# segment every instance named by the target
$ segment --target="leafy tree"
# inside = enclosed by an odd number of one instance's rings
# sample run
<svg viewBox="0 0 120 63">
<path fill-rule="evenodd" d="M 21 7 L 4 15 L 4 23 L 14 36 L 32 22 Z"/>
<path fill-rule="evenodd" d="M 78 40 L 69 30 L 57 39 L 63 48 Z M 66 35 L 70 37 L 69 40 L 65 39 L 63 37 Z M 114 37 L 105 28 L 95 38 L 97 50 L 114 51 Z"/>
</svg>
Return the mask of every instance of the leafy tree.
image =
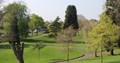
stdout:
<svg viewBox="0 0 120 63">
<path fill-rule="evenodd" d="M 4 15 L 3 21 L 7 22 L 11 22 L 10 21 L 12 17 L 11 16 L 13 15 L 11 15 L 14 10 L 16 12 L 16 16 L 18 20 L 17 23 L 18 21 L 17 26 L 18 24 L 19 33 L 21 37 L 25 37 L 28 36 L 28 25 L 29 19 L 28 18 L 29 16 L 27 12 L 27 8 L 24 4 L 20 3 L 16 3 L 16 2 L 10 4 L 4 8 L 7 13 Z M 4 28 L 6 28 L 5 26 Z M 7 29 L 6 31 L 8 31 Z M 8 11 L 10 12 L 7 12 Z"/>
<path fill-rule="evenodd" d="M 33 34 L 33 32 L 36 28 L 36 35 L 38 35 L 38 29 L 43 27 L 44 26 L 44 22 L 43 18 L 38 16 L 39 15 L 33 14 L 32 13 L 30 20 L 29 27 L 31 30 Z"/>
<path fill-rule="evenodd" d="M 0 37 L 2 34 L 2 32 L 1 32 L 3 28 L 2 21 L 2 19 L 5 13 L 3 10 L 2 5 L 3 7 L 2 3 L 3 5 L 3 0 L 0 0 Z"/>
<path fill-rule="evenodd" d="M 21 19 L 22 20 L 18 21 L 18 26 L 20 27 L 18 27 L 20 31 L 19 32 L 21 37 L 27 37 L 29 32 L 29 25 L 28 24 L 30 20 L 29 16 L 23 17 L 25 16 L 21 17 Z"/>
<path fill-rule="evenodd" d="M 0 0 L 0 21 L 1 23 L 3 16 L 8 12 L 5 12 L 3 8 L 3 4 L 4 0 Z"/>
<path fill-rule="evenodd" d="M 3 4 L 4 0 L 0 0 L 0 42 L 1 42 L 5 41 L 3 39 L 6 37 L 3 37 L 3 32 L 4 34 L 3 27 L 3 23 L 2 24 L 3 20 L 4 15 L 9 11 L 4 11 L 3 5 L 4 6 Z M 6 25 L 4 25 L 5 26 L 9 23 L 6 23 Z M 7 33 L 6 31 L 5 33 Z"/>
<path fill-rule="evenodd" d="M 120 10 L 119 12 L 120 8 L 120 0 L 106 0 L 106 5 L 105 3 L 106 10 L 106 14 L 112 19 L 113 23 L 114 23 L 119 26 L 120 26 Z M 120 47 L 120 36 L 119 39 L 117 42 L 118 42 L 118 46 Z M 108 50 L 109 50 L 109 49 L 108 48 Z"/>
<path fill-rule="evenodd" d="M 58 32 L 62 29 L 62 22 L 61 22 L 59 17 L 57 17 L 48 27 L 50 33 L 49 34 L 50 37 L 52 37 L 56 36 Z"/>
<path fill-rule="evenodd" d="M 6 34 L 9 34 L 10 27 L 9 29 L 10 26 L 10 23 L 8 22 L 4 22 L 3 24 L 4 30 L 2 31 Z"/>
<path fill-rule="evenodd" d="M 11 10 L 12 11 L 10 15 L 12 16 L 10 22 L 10 32 L 8 37 L 9 39 L 9 43 L 15 55 L 17 60 L 18 60 L 18 63 L 24 63 L 23 55 L 24 47 L 24 43 L 21 44 L 20 41 L 19 35 L 19 31 L 17 23 L 18 20 L 16 12 L 17 11 Z"/>
<path fill-rule="evenodd" d="M 79 28 L 77 20 L 77 11 L 75 6 L 73 5 L 69 5 L 67 8 L 65 18 L 64 28 L 63 26 L 64 29 L 70 27 L 71 25 L 73 29 L 78 29 Z"/>
<path fill-rule="evenodd" d="M 49 32 L 49 28 L 48 30 L 50 24 L 52 24 L 50 22 L 46 21 L 45 20 L 43 29 L 47 30 L 46 31 L 47 34 Z"/>
<path fill-rule="evenodd" d="M 23 54 L 24 47 L 24 43 L 21 44 L 20 41 L 20 36 L 19 38 L 20 34 L 22 37 L 22 33 L 24 35 L 26 35 L 21 32 L 24 32 L 29 29 L 25 27 L 22 27 L 22 25 L 25 26 L 26 25 L 27 27 L 27 21 L 28 23 L 27 19 L 28 17 L 26 7 L 24 4 L 15 2 L 10 4 L 4 8 L 4 11 L 8 13 L 5 14 L 3 18 L 4 23 L 3 21 L 4 31 L 6 31 L 7 35 L 6 33 L 7 36 L 5 37 L 8 38 L 9 43 L 15 55 L 17 60 L 18 60 L 18 63 L 24 63 Z M 6 11 L 10 11 L 8 12 Z M 24 29 L 25 28 L 27 29 Z"/>
<path fill-rule="evenodd" d="M 112 52 L 113 52 L 114 47 L 113 49 L 114 45 L 115 46 L 117 39 L 118 41 L 119 34 L 118 29 L 119 31 L 119 27 L 114 24 L 112 24 L 112 20 L 104 13 L 102 14 L 101 14 L 99 23 L 94 27 L 93 28 L 91 31 L 92 32 L 89 32 L 87 41 L 89 45 L 95 49 L 99 47 L 100 47 L 101 51 L 101 63 L 103 63 L 102 55 L 102 51 L 105 46 L 109 44 L 107 43 L 111 44 L 110 47 L 109 47 Z"/>
<path fill-rule="evenodd" d="M 114 21 L 112 22 L 120 26 L 120 11 L 119 13 L 120 6 L 120 2 L 119 4 L 120 0 L 106 0 L 106 5 L 105 3 L 106 9 L 106 14 Z"/>
<path fill-rule="evenodd" d="M 32 32 L 32 36 L 33 34 L 33 32 L 35 29 L 34 21 L 30 21 L 29 24 L 29 28 Z"/>
</svg>

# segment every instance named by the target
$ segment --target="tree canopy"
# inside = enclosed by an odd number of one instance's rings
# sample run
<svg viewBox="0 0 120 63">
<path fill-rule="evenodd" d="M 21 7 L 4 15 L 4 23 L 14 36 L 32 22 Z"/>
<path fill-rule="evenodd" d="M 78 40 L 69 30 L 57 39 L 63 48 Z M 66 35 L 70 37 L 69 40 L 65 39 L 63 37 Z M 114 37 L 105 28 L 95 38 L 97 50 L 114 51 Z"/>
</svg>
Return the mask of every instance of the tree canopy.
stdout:
<svg viewBox="0 0 120 63">
<path fill-rule="evenodd" d="M 4 23 L 6 24 L 2 26 L 6 26 L 4 28 L 4 30 L 9 32 L 10 27 L 9 26 L 5 25 L 8 23 L 8 25 L 11 20 L 12 22 L 12 13 L 14 12 L 17 19 L 18 19 L 17 24 L 18 22 L 17 26 L 18 24 L 19 33 L 21 37 L 25 37 L 28 36 L 28 28 L 29 16 L 27 12 L 27 8 L 26 5 L 23 4 L 19 2 L 20 3 L 17 3 L 15 2 L 10 4 L 4 8 L 6 12 L 7 11 L 10 11 L 5 14 L 3 20 L 4 20 L 3 24 Z M 8 31 L 6 28 L 8 27 Z"/>
<path fill-rule="evenodd" d="M 38 29 L 43 27 L 44 26 L 44 22 L 43 18 L 35 14 L 32 14 L 30 18 L 29 27 L 31 31 L 34 31 L 36 29 L 38 33 Z"/>
<path fill-rule="evenodd" d="M 62 27 L 62 23 L 63 25 L 62 20 L 61 22 L 59 17 L 56 17 L 54 21 L 48 26 L 49 33 L 49 37 L 50 35 L 52 37 L 53 35 L 53 37 L 57 35 L 57 33 L 61 31 Z"/>
<path fill-rule="evenodd" d="M 106 10 L 106 14 L 114 21 L 112 22 L 120 26 L 120 11 L 119 13 L 120 7 L 120 0 L 106 0 L 106 5 L 105 3 Z"/>
<path fill-rule="evenodd" d="M 113 24 L 111 19 L 104 13 L 102 14 L 101 14 L 99 23 L 94 27 L 92 28 L 91 32 L 89 32 L 87 40 L 89 40 L 87 42 L 90 46 L 94 48 L 94 49 L 102 46 L 103 47 L 107 46 L 108 44 L 108 43 L 112 45 L 109 45 L 109 48 L 110 50 L 115 48 L 112 47 L 114 47 L 116 42 L 118 39 L 120 34 L 119 33 L 119 27 L 117 25 Z"/>
</svg>

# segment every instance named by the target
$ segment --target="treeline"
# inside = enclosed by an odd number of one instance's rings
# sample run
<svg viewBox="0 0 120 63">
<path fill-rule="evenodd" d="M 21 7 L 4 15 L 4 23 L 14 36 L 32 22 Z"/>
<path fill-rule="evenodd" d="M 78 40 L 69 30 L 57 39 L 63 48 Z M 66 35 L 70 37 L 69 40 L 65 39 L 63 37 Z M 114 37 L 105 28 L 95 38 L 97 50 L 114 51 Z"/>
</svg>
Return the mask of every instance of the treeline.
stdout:
<svg viewBox="0 0 120 63">
<path fill-rule="evenodd" d="M 28 11 L 28 9 L 26 5 L 20 2 L 16 2 L 12 3 L 6 6 L 4 6 L 4 9 L 3 7 L 1 11 L 4 15 L 3 17 L 1 14 L 0 29 L 0 36 L 1 36 L 7 39 L 8 36 L 10 32 L 11 27 L 10 27 L 12 19 L 13 19 L 13 12 L 15 12 L 15 15 L 18 20 L 17 23 L 19 31 L 20 36 L 21 38 L 24 37 L 28 37 L 29 35 L 29 33 L 36 33 L 37 36 L 38 34 L 38 32 L 47 32 L 45 33 L 51 32 L 50 35 L 50 37 L 56 35 L 56 32 L 60 30 L 58 29 L 61 29 L 63 25 L 63 23 L 60 19 L 59 17 L 56 17 L 54 21 L 50 22 L 49 21 L 45 21 L 42 17 L 36 14 L 30 14 Z"/>
<path fill-rule="evenodd" d="M 105 6 L 105 10 L 103 12 L 100 16 L 100 18 L 98 21 L 93 19 L 92 20 L 82 19 L 80 17 L 80 21 L 77 20 L 79 20 L 79 16 L 77 16 L 77 10 L 75 6 L 73 5 L 69 5 L 66 10 L 65 13 L 65 22 L 61 21 L 59 17 L 57 17 L 51 22 L 46 21 L 40 16 L 36 14 L 29 14 L 27 6 L 24 4 L 19 2 L 15 2 L 3 7 L 0 11 L 0 36 L 3 40 L 3 38 L 8 41 L 15 54 L 17 59 L 18 59 L 19 63 L 24 63 L 23 56 L 24 47 L 24 43 L 22 43 L 20 42 L 20 38 L 28 37 L 29 35 L 29 33 L 36 33 L 37 36 L 39 31 L 46 33 L 48 33 L 49 37 L 53 37 L 60 40 L 56 40 L 59 42 L 65 42 L 66 44 L 68 56 L 67 54 L 67 59 L 69 62 L 69 43 L 73 43 L 73 37 L 75 37 L 79 31 L 82 31 L 85 39 L 85 44 L 89 45 L 88 46 L 88 47 L 92 47 L 95 51 L 95 55 L 97 58 L 97 50 L 100 49 L 101 53 L 101 63 L 103 63 L 103 61 L 102 57 L 103 57 L 102 53 L 103 51 L 107 51 L 110 52 L 111 55 L 114 55 L 114 52 L 115 48 L 119 48 L 120 46 L 120 33 L 119 35 L 120 29 L 120 10 L 119 12 L 120 6 L 120 0 L 106 0 Z M 2 3 L 1 1 L 0 3 Z"/>
</svg>

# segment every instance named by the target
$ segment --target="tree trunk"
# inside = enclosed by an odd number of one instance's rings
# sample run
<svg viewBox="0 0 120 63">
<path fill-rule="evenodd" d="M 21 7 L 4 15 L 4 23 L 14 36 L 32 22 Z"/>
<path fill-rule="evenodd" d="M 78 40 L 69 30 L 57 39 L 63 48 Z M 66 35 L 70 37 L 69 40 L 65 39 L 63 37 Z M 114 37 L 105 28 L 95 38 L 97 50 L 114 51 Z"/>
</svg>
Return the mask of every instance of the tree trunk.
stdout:
<svg viewBox="0 0 120 63">
<path fill-rule="evenodd" d="M 18 44 L 14 43 L 16 44 L 9 42 L 12 49 L 18 61 L 18 63 L 24 63 L 23 55 L 24 49 L 24 43 L 20 44 L 16 43 Z"/>
<path fill-rule="evenodd" d="M 32 32 L 32 37 L 33 35 L 33 30 Z"/>
<path fill-rule="evenodd" d="M 40 49 L 38 50 L 39 54 L 38 52 L 39 56 L 39 62 L 40 60 Z"/>
<path fill-rule="evenodd" d="M 36 36 L 38 36 L 38 27 L 36 30 Z"/>
<path fill-rule="evenodd" d="M 36 36 L 38 36 L 38 32 L 36 32 Z"/>
<path fill-rule="evenodd" d="M 18 59 L 18 63 L 24 63 L 23 57 L 21 57 Z"/>
<path fill-rule="evenodd" d="M 97 55 L 97 49 L 95 49 L 94 54 L 95 52 L 95 57 L 99 57 Z"/>
<path fill-rule="evenodd" d="M 101 48 L 101 55 L 100 53 L 101 57 L 101 63 L 103 63 L 103 59 L 102 50 L 102 45 Z"/>
<path fill-rule="evenodd" d="M 68 41 L 67 48 L 67 62 L 69 62 L 69 43 Z"/>
<path fill-rule="evenodd" d="M 110 51 L 110 55 L 114 55 L 114 49 L 111 49 Z"/>
</svg>

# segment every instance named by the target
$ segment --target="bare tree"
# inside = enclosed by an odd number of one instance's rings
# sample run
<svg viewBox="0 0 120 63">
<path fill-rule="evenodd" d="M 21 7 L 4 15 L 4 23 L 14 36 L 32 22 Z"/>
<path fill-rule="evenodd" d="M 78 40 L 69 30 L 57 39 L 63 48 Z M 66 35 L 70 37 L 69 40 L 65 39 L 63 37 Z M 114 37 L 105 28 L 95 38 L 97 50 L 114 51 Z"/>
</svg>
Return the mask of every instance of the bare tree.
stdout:
<svg viewBox="0 0 120 63">
<path fill-rule="evenodd" d="M 39 56 L 39 60 L 40 60 L 41 52 L 40 54 L 41 49 L 43 49 L 46 45 L 42 42 L 38 43 L 37 43 L 33 46 L 33 50 L 38 49 Z"/>
<path fill-rule="evenodd" d="M 59 43 L 61 43 L 65 45 L 66 46 L 67 54 L 67 60 L 69 63 L 70 50 L 70 44 L 74 43 L 73 38 L 75 35 L 76 31 L 70 27 L 70 28 L 63 29 L 61 32 L 59 32 L 56 38 L 56 41 Z"/>
</svg>

